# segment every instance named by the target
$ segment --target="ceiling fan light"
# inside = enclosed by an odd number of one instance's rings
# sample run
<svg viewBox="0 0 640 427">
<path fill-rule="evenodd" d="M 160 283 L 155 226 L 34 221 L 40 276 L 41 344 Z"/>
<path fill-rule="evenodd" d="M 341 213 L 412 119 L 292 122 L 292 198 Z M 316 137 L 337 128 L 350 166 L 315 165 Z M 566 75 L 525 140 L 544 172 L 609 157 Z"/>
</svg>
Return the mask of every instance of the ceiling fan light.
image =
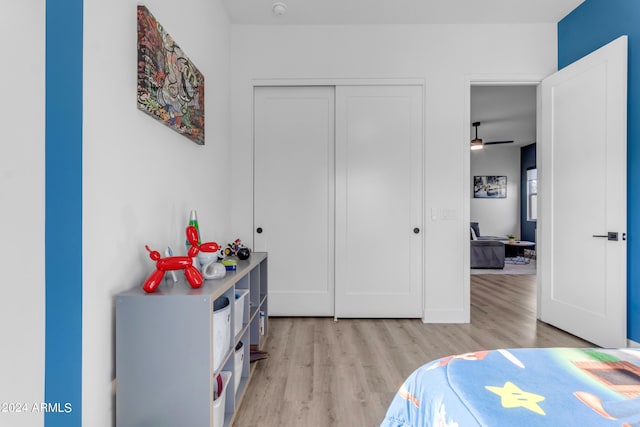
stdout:
<svg viewBox="0 0 640 427">
<path fill-rule="evenodd" d="M 473 139 L 470 144 L 470 149 L 473 150 L 478 150 L 483 149 L 483 143 L 482 139 L 481 139 L 475 138 L 477 139 Z"/>
<path fill-rule="evenodd" d="M 475 129 L 475 138 L 471 140 L 470 147 L 471 150 L 479 150 L 483 148 L 483 140 L 479 138 L 478 137 L 478 127 L 482 123 L 478 122 L 473 122 L 472 125 Z"/>
</svg>

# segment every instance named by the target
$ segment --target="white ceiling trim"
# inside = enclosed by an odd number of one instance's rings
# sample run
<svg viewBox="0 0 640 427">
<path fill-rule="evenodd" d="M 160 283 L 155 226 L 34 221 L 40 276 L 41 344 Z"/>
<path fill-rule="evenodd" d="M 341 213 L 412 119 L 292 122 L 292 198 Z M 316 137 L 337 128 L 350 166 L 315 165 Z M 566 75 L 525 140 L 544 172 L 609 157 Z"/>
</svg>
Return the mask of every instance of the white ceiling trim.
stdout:
<svg viewBox="0 0 640 427">
<path fill-rule="evenodd" d="M 557 23 L 585 0 L 391 0 L 274 0 L 223 0 L 232 24 L 271 25 L 341 25 L 396 24 L 524 24 Z M 276 1 L 286 4 L 286 13 L 277 17 L 271 9 Z"/>
<path fill-rule="evenodd" d="M 307 78 L 276 78 L 272 79 L 252 79 L 252 86 L 256 87 L 261 86 L 351 86 L 387 85 L 402 85 L 425 86 L 426 82 L 424 78 Z"/>
</svg>

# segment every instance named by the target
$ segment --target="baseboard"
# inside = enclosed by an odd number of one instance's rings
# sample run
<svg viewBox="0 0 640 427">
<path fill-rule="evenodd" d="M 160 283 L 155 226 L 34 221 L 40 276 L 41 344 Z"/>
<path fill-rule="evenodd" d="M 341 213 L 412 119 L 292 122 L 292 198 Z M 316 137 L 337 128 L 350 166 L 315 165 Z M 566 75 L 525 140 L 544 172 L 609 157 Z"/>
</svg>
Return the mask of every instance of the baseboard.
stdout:
<svg viewBox="0 0 640 427">
<path fill-rule="evenodd" d="M 466 323 L 470 323 L 470 315 L 469 311 L 463 310 L 426 310 L 424 314 L 423 321 L 425 323 L 452 323 L 457 324 Z"/>
</svg>

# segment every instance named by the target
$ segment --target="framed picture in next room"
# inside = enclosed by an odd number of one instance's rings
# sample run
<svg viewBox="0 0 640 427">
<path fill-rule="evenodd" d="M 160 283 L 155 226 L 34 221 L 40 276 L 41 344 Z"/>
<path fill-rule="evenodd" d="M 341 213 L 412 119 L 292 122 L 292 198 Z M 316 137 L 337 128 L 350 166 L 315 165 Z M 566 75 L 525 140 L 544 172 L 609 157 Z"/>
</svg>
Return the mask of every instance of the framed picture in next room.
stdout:
<svg viewBox="0 0 640 427">
<path fill-rule="evenodd" d="M 474 176 L 474 185 L 473 190 L 474 198 L 507 198 L 507 176 Z"/>
</svg>

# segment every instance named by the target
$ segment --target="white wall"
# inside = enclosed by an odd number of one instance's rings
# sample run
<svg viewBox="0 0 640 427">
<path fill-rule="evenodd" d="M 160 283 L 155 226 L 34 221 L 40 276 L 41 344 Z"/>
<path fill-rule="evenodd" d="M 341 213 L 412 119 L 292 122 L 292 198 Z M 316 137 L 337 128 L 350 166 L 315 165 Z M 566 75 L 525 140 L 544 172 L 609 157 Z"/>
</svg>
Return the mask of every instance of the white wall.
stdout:
<svg viewBox="0 0 640 427">
<path fill-rule="evenodd" d="M 229 20 L 220 0 L 187 0 L 177 3 L 171 0 L 151 0 L 144 2 L 150 11 L 205 76 L 206 145 L 199 146 L 137 109 L 136 104 L 136 1 L 112 2 L 84 0 L 84 39 L 83 230 L 83 425 L 96 427 L 113 425 L 114 414 L 112 384 L 115 373 L 114 352 L 114 295 L 120 291 L 140 285 L 155 267 L 143 245 L 163 251 L 170 244 L 177 254 L 184 254 L 185 230 L 190 209 L 196 209 L 204 241 L 228 242 L 233 240 L 230 231 L 230 189 L 232 184 L 230 164 L 229 54 L 230 36 Z"/>
<path fill-rule="evenodd" d="M 462 322 L 469 319 L 468 290 L 469 276 L 464 267 L 468 254 L 469 188 L 467 179 L 469 172 L 469 79 L 499 75 L 517 79 L 527 75 L 544 76 L 556 70 L 556 26 L 552 24 L 527 25 L 329 26 L 232 26 L 232 101 L 233 169 L 237 176 L 233 196 L 233 232 L 249 242 L 252 236 L 252 79 L 259 79 L 402 78 L 421 78 L 426 80 L 425 121 L 425 281 L 425 321 Z M 447 211 L 449 219 L 431 219 L 432 208 L 435 212 Z"/>
<path fill-rule="evenodd" d="M 481 235 L 500 236 L 504 237 L 508 234 L 514 234 L 518 240 L 520 236 L 520 147 L 493 147 L 471 152 L 471 177 L 470 184 L 471 188 L 470 215 L 470 220 L 479 222 Z M 473 198 L 473 176 L 498 175 L 507 177 L 507 197 L 503 199 L 493 199 Z"/>
<path fill-rule="evenodd" d="M 200 147 L 136 109 L 136 2 L 107 2 L 84 0 L 84 50 L 83 333 L 83 425 L 111 426 L 113 418 L 112 396 L 114 324 L 113 294 L 141 283 L 153 268 L 143 245 L 161 249 L 168 244 L 182 249 L 186 217 L 190 209 L 197 209 L 204 239 L 225 242 L 237 237 L 252 241 L 251 80 L 270 78 L 314 78 L 413 77 L 426 79 L 426 213 L 433 208 L 453 209 L 457 216 L 454 220 L 425 222 L 427 319 L 461 319 L 465 275 L 461 268 L 463 240 L 468 240 L 468 201 L 461 198 L 468 184 L 463 171 L 468 168 L 467 76 L 548 74 L 556 68 L 556 25 L 479 26 L 406 26 L 272 27 L 230 26 L 220 0 L 186 0 L 178 5 L 168 0 L 151 0 L 145 3 L 206 77 L 206 146 Z M 44 401 L 44 5 L 41 1 L 15 2 L 10 13 L 0 14 L 0 28 L 12 66 L 3 68 L 1 88 L 7 102 L 0 104 L 0 116 L 10 119 L 4 123 L 0 148 L 0 197 L 5 208 L 0 214 L 0 255 L 5 283 L 0 308 L 2 343 L 0 401 Z M 21 415 L 5 421 L 13 426 L 42 425 L 42 414 Z M 233 56 L 230 70 L 230 34 Z M 234 113 L 231 126 L 230 99 Z"/>
<path fill-rule="evenodd" d="M 0 151 L 0 198 L 2 205 L 0 212 L 0 263 L 3 284 L 0 302 L 0 334 L 1 338 L 0 363 L 0 402 L 14 402 L 37 403 L 44 401 L 44 152 L 44 88 L 45 2 L 32 0 L 11 4 L 11 11 L 0 13 L 0 38 L 5 41 L 3 49 L 3 61 L 5 65 L 0 73 L 0 90 L 5 101 L 0 104 L 0 115 L 2 119 Z M 0 413 L 0 424 L 19 427 L 43 425 L 43 414 L 29 412 L 25 413 Z"/>
</svg>

